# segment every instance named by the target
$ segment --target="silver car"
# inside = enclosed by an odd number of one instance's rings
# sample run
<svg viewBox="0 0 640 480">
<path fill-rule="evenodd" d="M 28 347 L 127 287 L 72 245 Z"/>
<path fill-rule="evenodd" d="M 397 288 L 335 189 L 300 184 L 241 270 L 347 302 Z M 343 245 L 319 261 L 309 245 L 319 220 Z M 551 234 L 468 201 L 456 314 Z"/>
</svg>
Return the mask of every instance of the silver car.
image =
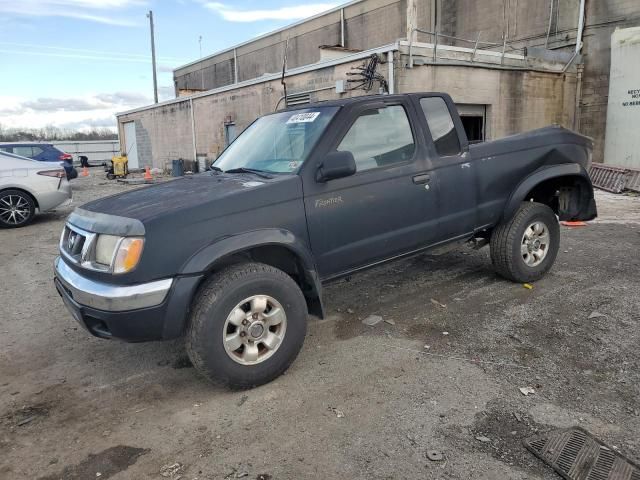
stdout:
<svg viewBox="0 0 640 480">
<path fill-rule="evenodd" d="M 72 191 L 63 168 L 57 162 L 43 162 L 31 160 L 20 156 L 0 151 L 0 228 L 13 228 L 25 226 L 30 223 L 38 212 L 44 212 L 52 209 L 66 202 L 70 203 L 72 198 Z"/>
</svg>

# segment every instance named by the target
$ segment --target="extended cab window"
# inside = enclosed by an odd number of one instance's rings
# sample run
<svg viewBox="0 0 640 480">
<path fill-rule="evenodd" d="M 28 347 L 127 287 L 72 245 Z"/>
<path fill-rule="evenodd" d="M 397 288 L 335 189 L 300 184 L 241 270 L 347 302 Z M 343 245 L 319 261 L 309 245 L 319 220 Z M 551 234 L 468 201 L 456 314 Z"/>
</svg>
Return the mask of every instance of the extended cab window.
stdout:
<svg viewBox="0 0 640 480">
<path fill-rule="evenodd" d="M 449 156 L 461 154 L 461 149 L 458 135 L 448 108 L 444 100 L 440 97 L 428 97 L 420 99 L 420 103 L 424 112 L 430 132 L 438 154 L 442 156 Z"/>
<path fill-rule="evenodd" d="M 369 110 L 363 113 L 358 117 L 344 137 L 338 147 L 337 151 L 349 151 L 354 155 L 357 171 L 361 171 L 407 161 L 412 158 L 415 148 L 415 144 L 407 114 L 402 106 L 395 105 L 382 108 Z"/>
</svg>

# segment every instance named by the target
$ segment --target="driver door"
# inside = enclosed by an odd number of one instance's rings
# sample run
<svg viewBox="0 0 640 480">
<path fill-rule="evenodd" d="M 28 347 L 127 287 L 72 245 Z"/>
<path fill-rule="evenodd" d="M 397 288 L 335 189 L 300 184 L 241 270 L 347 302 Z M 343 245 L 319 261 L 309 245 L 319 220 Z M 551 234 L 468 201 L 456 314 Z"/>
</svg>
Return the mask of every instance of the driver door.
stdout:
<svg viewBox="0 0 640 480">
<path fill-rule="evenodd" d="M 349 123 L 337 122 L 343 126 L 329 151 L 351 151 L 356 162 L 356 173 L 348 177 L 331 180 L 324 183 L 317 181 L 312 174 L 305 177 L 305 206 L 310 241 L 320 275 L 324 279 L 339 276 L 389 258 L 421 248 L 432 240 L 437 222 L 435 192 L 430 183 L 428 156 L 415 128 L 415 112 L 410 103 L 399 99 L 383 101 L 376 99 L 342 114 L 352 119 Z"/>
</svg>

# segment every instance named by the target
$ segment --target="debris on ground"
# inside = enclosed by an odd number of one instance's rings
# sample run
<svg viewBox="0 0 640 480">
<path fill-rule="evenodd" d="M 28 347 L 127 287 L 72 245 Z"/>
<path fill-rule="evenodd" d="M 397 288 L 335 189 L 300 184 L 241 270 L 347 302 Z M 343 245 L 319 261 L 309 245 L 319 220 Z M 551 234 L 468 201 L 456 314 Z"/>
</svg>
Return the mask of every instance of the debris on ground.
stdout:
<svg viewBox="0 0 640 480">
<path fill-rule="evenodd" d="M 392 319 L 385 319 L 384 322 L 388 324 L 393 326 L 396 325 L 395 321 Z"/>
<path fill-rule="evenodd" d="M 519 389 L 521 393 L 525 396 L 527 396 L 530 394 L 535 394 L 535 389 L 532 387 L 520 387 Z"/>
<path fill-rule="evenodd" d="M 444 331 L 443 330 L 442 335 L 446 336 L 450 334 L 449 333 L 448 331 Z"/>
<path fill-rule="evenodd" d="M 346 309 L 348 310 L 346 310 L 348 314 L 353 314 L 355 313 L 353 309 L 349 308 Z"/>
<path fill-rule="evenodd" d="M 429 349 L 432 347 L 429 345 L 425 344 L 423 348 L 428 350 Z"/>
<path fill-rule="evenodd" d="M 334 407 L 329 406 L 328 409 L 330 411 L 335 414 L 337 418 L 344 418 L 345 415 L 344 412 Z"/>
<path fill-rule="evenodd" d="M 485 436 L 476 436 L 475 439 L 483 443 L 487 443 L 491 442 L 491 439 Z"/>
<path fill-rule="evenodd" d="M 175 463 L 162 466 L 160 470 L 160 475 L 163 477 L 172 477 L 183 470 L 184 466 L 181 464 L 177 462 L 175 462 Z"/>
<path fill-rule="evenodd" d="M 561 225 L 571 227 L 582 227 L 587 225 L 587 223 L 583 221 L 560 221 Z"/>
<path fill-rule="evenodd" d="M 597 318 L 606 317 L 607 315 L 601 313 L 596 311 L 593 311 L 588 317 L 588 319 L 592 319 Z"/>
<path fill-rule="evenodd" d="M 361 322 L 364 324 L 370 326 L 374 326 L 383 321 L 382 317 L 378 315 L 370 315 Z"/>
<path fill-rule="evenodd" d="M 29 423 L 37 418 L 37 415 L 32 415 L 22 420 L 17 423 L 17 426 L 21 426 L 25 425 Z"/>
<path fill-rule="evenodd" d="M 248 397 L 247 395 L 242 395 L 242 396 L 238 402 L 237 401 L 237 406 L 239 407 L 241 406 L 247 401 Z"/>
<path fill-rule="evenodd" d="M 426 453 L 426 457 L 431 461 L 441 461 L 444 459 L 444 455 L 440 452 L 436 450 L 428 450 Z"/>
<path fill-rule="evenodd" d="M 431 298 L 430 300 L 432 304 L 436 305 L 437 306 L 442 308 L 446 308 L 447 307 L 446 304 L 444 304 L 435 299 Z"/>
<path fill-rule="evenodd" d="M 524 282 L 523 287 L 530 290 L 534 288 L 533 285 L 532 285 L 528 283 L 525 283 Z"/>
</svg>

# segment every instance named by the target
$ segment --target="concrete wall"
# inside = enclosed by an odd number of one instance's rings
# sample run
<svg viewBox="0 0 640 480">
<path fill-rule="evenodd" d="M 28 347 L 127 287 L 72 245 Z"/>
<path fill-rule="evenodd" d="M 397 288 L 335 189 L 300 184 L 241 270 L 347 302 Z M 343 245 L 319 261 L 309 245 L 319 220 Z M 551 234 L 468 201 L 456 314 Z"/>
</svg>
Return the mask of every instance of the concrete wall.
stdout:
<svg viewBox="0 0 640 480">
<path fill-rule="evenodd" d="M 191 111 L 189 100 L 146 110 L 136 114 L 119 116 L 119 135 L 122 150 L 125 152 L 123 123 L 135 120 L 138 161 L 140 168 L 148 165 L 160 168 L 167 168 L 173 159 L 193 159 L 193 154 L 191 128 Z"/>
<path fill-rule="evenodd" d="M 620 29 L 614 32 L 612 39 L 612 64 L 607 112 L 607 124 L 605 154 L 605 162 L 614 165 L 633 168 L 640 170 L 640 137 L 638 133 L 640 121 L 640 27 L 625 29 Z"/>
<path fill-rule="evenodd" d="M 407 58 L 399 58 L 396 51 L 395 63 L 396 92 L 435 91 L 449 92 L 457 103 L 488 106 L 488 138 L 497 138 L 510 134 L 555 123 L 570 127 L 573 121 L 575 93 L 575 74 L 541 73 L 490 68 L 452 66 L 417 66 L 411 70 L 403 68 Z M 274 111 L 282 93 L 282 88 L 278 79 L 199 97 L 193 99 L 197 155 L 214 160 L 225 147 L 224 130 L 225 122 L 233 121 L 239 133 L 258 116 Z M 166 168 L 172 159 L 181 158 L 194 160 L 189 100 L 148 109 L 118 117 L 120 122 L 135 121 L 140 165 L 152 164 L 157 167 Z M 330 88 L 309 94 L 312 102 L 336 98 L 335 81 L 347 78 L 347 72 L 362 61 L 354 61 L 288 77 L 287 83 L 289 94 L 315 89 Z M 389 64 L 382 64 L 378 71 L 387 78 Z M 362 95 L 368 93 L 360 90 L 341 94 L 348 96 Z"/>
<path fill-rule="evenodd" d="M 582 80 L 582 94 L 576 126 L 579 131 L 595 139 L 594 160 L 600 162 L 604 161 L 604 153 L 611 50 L 611 35 L 617 27 L 640 26 L 640 0 L 586 0 L 586 24 L 583 51 L 584 72 Z M 440 7 L 440 27 L 442 32 L 454 36 L 475 39 L 479 31 L 483 33 L 481 39 L 500 43 L 504 31 L 509 42 L 514 42 L 516 47 L 529 46 L 544 46 L 548 32 L 551 0 L 438 0 Z M 549 48 L 574 49 L 577 29 L 579 0 L 555 0 L 551 20 L 551 33 L 548 44 Z"/>
<path fill-rule="evenodd" d="M 244 44 L 236 48 L 237 70 L 239 82 L 256 78 L 269 73 L 278 73 L 282 68 L 285 42 L 289 37 L 289 46 L 287 56 L 288 69 L 319 62 L 320 58 L 320 45 L 339 45 L 341 40 L 340 11 L 334 11 L 314 19 L 293 26 Z M 364 1 L 344 7 L 345 33 L 345 46 L 350 49 L 365 50 L 392 43 L 405 35 L 406 21 L 406 0 L 364 0 Z M 174 79 L 177 95 L 182 89 L 207 90 L 228 85 L 234 82 L 234 51 L 226 51 L 174 71 Z M 429 21 L 429 10 L 421 9 L 421 20 Z"/>
<path fill-rule="evenodd" d="M 457 104 L 487 105 L 487 139 L 495 139 L 552 124 L 559 124 L 568 128 L 572 127 L 575 101 L 576 75 L 571 74 L 542 73 L 529 71 L 520 71 L 439 65 L 441 66 L 418 66 L 398 72 L 397 90 L 403 92 L 440 91 L 449 93 Z"/>
<path fill-rule="evenodd" d="M 230 121 L 235 123 L 238 134 L 259 116 L 274 111 L 282 95 L 282 87 L 279 79 L 226 91 L 193 99 L 197 156 L 205 156 L 210 160 L 214 160 L 225 147 L 224 129 L 225 123 Z M 173 104 L 146 109 L 118 117 L 121 139 L 123 138 L 122 124 L 129 121 L 135 121 L 139 161 L 140 165 L 152 165 L 159 168 L 169 168 L 171 160 L 181 158 L 194 161 L 191 121 L 191 110 L 189 101 L 185 100 Z M 335 98 L 335 80 L 347 78 L 346 72 L 356 65 L 360 65 L 363 61 L 355 61 L 294 76 L 287 79 L 288 94 L 327 87 L 332 89 L 310 93 L 311 102 L 315 102 Z M 367 93 L 362 91 L 353 91 L 341 95 L 346 96 L 361 95 Z M 379 71 L 386 76 L 388 66 L 382 65 Z"/>
<path fill-rule="evenodd" d="M 582 89 L 582 97 L 579 109 L 579 128 L 581 132 L 594 138 L 595 142 L 594 161 L 604 161 L 604 154 L 611 57 L 611 35 L 616 28 L 640 26 L 640 0 L 617 0 L 597 1 L 592 0 L 587 2 L 587 26 L 584 39 L 584 71 Z"/>
<path fill-rule="evenodd" d="M 478 0 L 417 0 L 417 27 L 424 30 L 438 29 L 443 34 L 475 40 L 479 32 L 483 41 L 502 43 L 503 37 L 515 48 L 546 45 L 550 48 L 571 51 L 575 48 L 578 18 L 579 0 Z M 640 26 L 640 0 L 587 0 L 583 55 L 584 69 L 581 99 L 575 125 L 578 130 L 595 139 L 594 161 L 603 161 L 610 60 L 610 37 L 616 27 Z M 237 48 L 238 77 L 240 81 L 279 71 L 281 67 L 285 40 L 289 35 L 290 41 L 288 60 L 290 68 L 317 62 L 320 58 L 319 45 L 337 45 L 340 41 L 340 11 L 335 11 L 245 44 Z M 365 0 L 345 7 L 345 41 L 347 48 L 370 49 L 406 37 L 406 0 Z M 234 60 L 233 51 L 228 51 L 177 70 L 174 74 L 177 90 L 185 89 L 206 90 L 233 83 Z M 440 43 L 471 46 L 467 43 L 439 38 Z M 418 33 L 418 41 L 433 41 L 433 36 Z"/>
</svg>

